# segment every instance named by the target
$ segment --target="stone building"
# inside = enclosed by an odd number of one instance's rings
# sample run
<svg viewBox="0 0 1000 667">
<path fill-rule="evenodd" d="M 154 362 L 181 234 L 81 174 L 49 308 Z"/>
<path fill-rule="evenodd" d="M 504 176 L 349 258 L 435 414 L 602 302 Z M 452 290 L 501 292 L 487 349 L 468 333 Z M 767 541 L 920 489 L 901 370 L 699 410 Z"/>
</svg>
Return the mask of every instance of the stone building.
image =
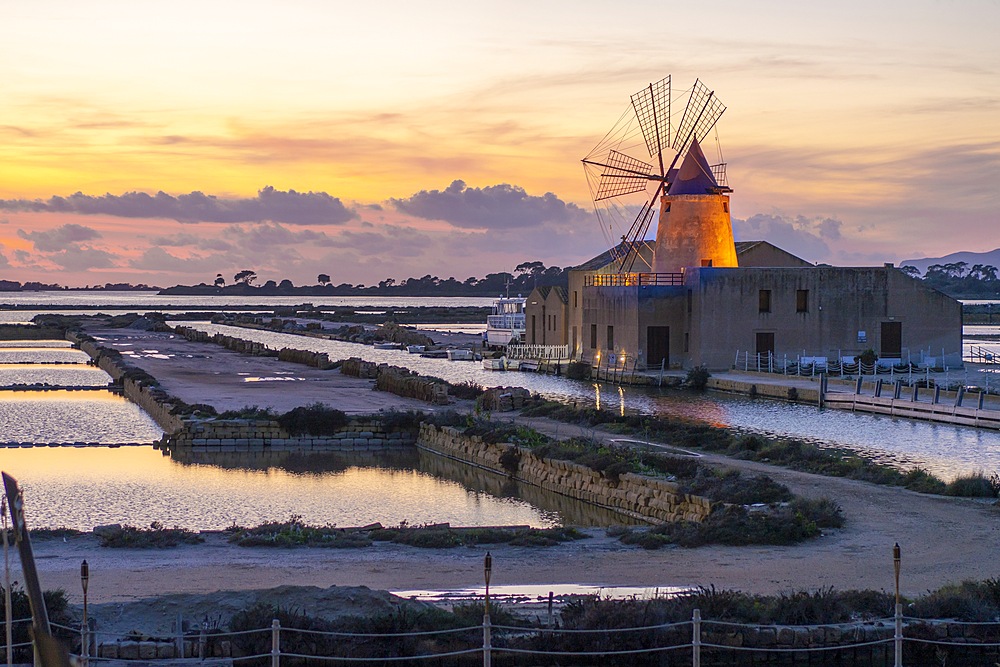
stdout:
<svg viewBox="0 0 1000 667">
<path fill-rule="evenodd" d="M 729 188 L 719 186 L 695 141 L 661 201 L 656 240 L 641 243 L 626 266 L 644 267 L 646 271 L 622 272 L 624 246 L 611 249 L 570 271 L 562 329 L 545 330 L 538 343 L 569 344 L 571 357 L 599 364 L 613 355 L 641 368 L 708 366 L 711 370 L 731 367 L 739 356 L 781 361 L 801 358 L 852 359 L 870 348 L 885 361 L 922 363 L 945 358 L 950 365 L 961 365 L 961 304 L 887 264 L 879 267 L 838 267 L 813 265 L 765 241 L 734 242 L 729 211 Z M 533 293 L 526 313 L 551 317 L 558 303 Z"/>
<path fill-rule="evenodd" d="M 568 302 L 566 290 L 560 286 L 544 286 L 535 288 L 529 295 L 525 305 L 526 324 L 525 343 L 535 345 L 567 345 L 567 306 Z"/>
</svg>

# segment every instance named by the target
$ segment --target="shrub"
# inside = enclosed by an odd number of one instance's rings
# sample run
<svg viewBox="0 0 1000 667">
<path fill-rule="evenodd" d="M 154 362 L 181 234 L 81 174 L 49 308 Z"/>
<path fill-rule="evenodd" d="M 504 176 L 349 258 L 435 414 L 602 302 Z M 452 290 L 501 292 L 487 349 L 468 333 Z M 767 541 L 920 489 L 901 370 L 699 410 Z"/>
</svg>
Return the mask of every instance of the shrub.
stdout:
<svg viewBox="0 0 1000 667">
<path fill-rule="evenodd" d="M 427 419 L 427 415 L 421 411 L 413 410 L 404 411 L 394 410 L 389 410 L 378 413 L 378 418 L 385 430 L 402 429 L 417 429 L 421 423 Z"/>
<path fill-rule="evenodd" d="M 196 544 L 205 541 L 199 534 L 178 527 L 166 528 L 159 522 L 153 521 L 148 529 L 138 528 L 126 525 L 96 532 L 100 546 L 114 548 L 160 548 L 175 547 L 181 544 Z"/>
<path fill-rule="evenodd" d="M 943 494 L 950 496 L 967 497 L 997 497 L 999 477 L 995 474 L 987 478 L 983 473 L 975 473 L 971 475 L 961 476 L 947 484 Z"/>
<path fill-rule="evenodd" d="M 504 450 L 499 457 L 499 463 L 511 477 L 517 474 L 521 458 L 521 453 L 519 447 L 512 445 Z"/>
<path fill-rule="evenodd" d="M 701 365 L 692 368 L 687 371 L 686 378 L 684 384 L 688 387 L 700 391 L 704 390 L 711 375 L 705 366 Z"/>
<path fill-rule="evenodd" d="M 588 362 L 572 361 L 567 365 L 565 374 L 567 379 L 578 380 L 589 380 L 591 376 L 591 367 Z"/>
<path fill-rule="evenodd" d="M 218 414 L 218 419 L 225 420 L 243 419 L 254 420 L 271 421 L 277 419 L 278 415 L 270 408 L 264 408 L 255 405 L 251 406 L 246 406 L 238 410 L 228 410 Z"/>
<path fill-rule="evenodd" d="M 320 403 L 315 403 L 308 406 L 295 408 L 277 417 L 277 421 L 282 428 L 292 435 L 332 436 L 342 431 L 349 421 L 347 415 L 341 411 Z"/>
<path fill-rule="evenodd" d="M 483 395 L 485 391 L 484 387 L 472 381 L 464 381 L 462 382 L 453 384 L 449 383 L 448 393 L 456 398 L 461 399 L 474 400 Z"/>
</svg>

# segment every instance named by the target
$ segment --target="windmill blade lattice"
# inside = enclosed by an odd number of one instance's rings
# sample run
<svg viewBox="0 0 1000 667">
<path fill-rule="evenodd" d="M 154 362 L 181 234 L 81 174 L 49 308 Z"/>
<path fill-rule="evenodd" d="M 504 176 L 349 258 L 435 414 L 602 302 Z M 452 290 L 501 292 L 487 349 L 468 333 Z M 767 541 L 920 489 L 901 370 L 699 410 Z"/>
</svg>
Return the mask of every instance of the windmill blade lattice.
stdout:
<svg viewBox="0 0 1000 667">
<path fill-rule="evenodd" d="M 692 140 L 697 137 L 706 137 L 727 108 L 700 80 L 696 80 L 680 123 L 676 132 L 673 147 L 677 152 L 679 156 L 684 154 L 690 146 Z"/>
<path fill-rule="evenodd" d="M 671 77 L 668 76 L 658 82 L 649 84 L 647 88 L 631 96 L 631 102 L 644 137 L 650 157 L 656 157 L 660 159 L 662 173 L 662 151 L 670 145 L 670 119 Z"/>
<path fill-rule="evenodd" d="M 601 200 L 642 191 L 646 189 L 653 166 L 642 161 L 612 149 L 600 177 L 599 185 L 594 198 L 596 202 Z"/>
</svg>

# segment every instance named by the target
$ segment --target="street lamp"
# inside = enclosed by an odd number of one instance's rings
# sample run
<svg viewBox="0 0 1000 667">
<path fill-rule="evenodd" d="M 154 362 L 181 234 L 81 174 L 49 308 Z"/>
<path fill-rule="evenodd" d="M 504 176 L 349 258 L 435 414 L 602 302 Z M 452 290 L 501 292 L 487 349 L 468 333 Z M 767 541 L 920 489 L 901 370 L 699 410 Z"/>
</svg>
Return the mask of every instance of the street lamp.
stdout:
<svg viewBox="0 0 1000 667">
<path fill-rule="evenodd" d="M 489 551 L 484 558 L 485 602 L 483 622 L 483 667 L 491 667 L 491 655 L 492 651 L 491 642 L 491 625 L 489 601 L 489 586 L 492 569 L 492 557 Z"/>
<path fill-rule="evenodd" d="M 895 601 L 896 605 L 900 605 L 900 588 L 899 584 L 901 564 L 901 550 L 900 546 L 897 542 L 893 548 L 893 555 L 895 578 Z"/>
<path fill-rule="evenodd" d="M 89 630 L 88 607 L 89 566 L 86 560 L 83 560 L 80 567 L 80 575 L 83 593 L 83 626 L 81 638 L 82 643 L 81 650 L 81 656 L 84 667 L 89 664 L 89 653 L 90 643 Z"/>
<path fill-rule="evenodd" d="M 895 609 L 894 618 L 895 622 L 894 645 L 894 667 L 902 667 L 902 647 L 903 643 L 902 620 L 902 606 L 900 600 L 899 582 L 901 562 L 901 550 L 899 544 L 895 543 L 893 550 L 893 556 L 895 576 Z"/>
<path fill-rule="evenodd" d="M 489 616 L 489 587 L 492 569 L 492 557 L 490 552 L 486 553 L 484 560 L 485 597 L 485 614 Z"/>
</svg>

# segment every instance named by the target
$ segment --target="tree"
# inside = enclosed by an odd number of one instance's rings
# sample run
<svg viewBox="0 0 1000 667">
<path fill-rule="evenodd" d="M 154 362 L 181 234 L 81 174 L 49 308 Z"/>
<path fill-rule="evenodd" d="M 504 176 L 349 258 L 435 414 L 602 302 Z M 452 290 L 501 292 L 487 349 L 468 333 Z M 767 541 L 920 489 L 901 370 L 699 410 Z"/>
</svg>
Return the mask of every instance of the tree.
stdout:
<svg viewBox="0 0 1000 667">
<path fill-rule="evenodd" d="M 262 289 L 267 289 L 269 290 L 278 288 L 277 287 L 277 283 L 273 280 L 267 280 L 262 287 Z"/>
<path fill-rule="evenodd" d="M 290 289 L 294 288 L 292 281 L 288 279 L 284 279 L 278 284 L 278 288 L 283 289 Z"/>
<path fill-rule="evenodd" d="M 330 275 L 320 273 L 317 278 L 317 282 L 321 285 L 327 285 L 331 282 Z"/>
<path fill-rule="evenodd" d="M 219 288 L 224 287 L 226 282 L 224 278 L 221 273 L 216 276 L 214 281 L 214 285 Z"/>
<path fill-rule="evenodd" d="M 234 275 L 234 282 L 244 284 L 249 286 L 256 280 L 257 276 L 256 272 L 251 270 L 243 270 Z"/>
<path fill-rule="evenodd" d="M 903 273 L 912 278 L 919 279 L 921 276 L 919 269 L 916 268 L 916 267 L 909 265 L 899 267 L 899 270 Z"/>
</svg>

